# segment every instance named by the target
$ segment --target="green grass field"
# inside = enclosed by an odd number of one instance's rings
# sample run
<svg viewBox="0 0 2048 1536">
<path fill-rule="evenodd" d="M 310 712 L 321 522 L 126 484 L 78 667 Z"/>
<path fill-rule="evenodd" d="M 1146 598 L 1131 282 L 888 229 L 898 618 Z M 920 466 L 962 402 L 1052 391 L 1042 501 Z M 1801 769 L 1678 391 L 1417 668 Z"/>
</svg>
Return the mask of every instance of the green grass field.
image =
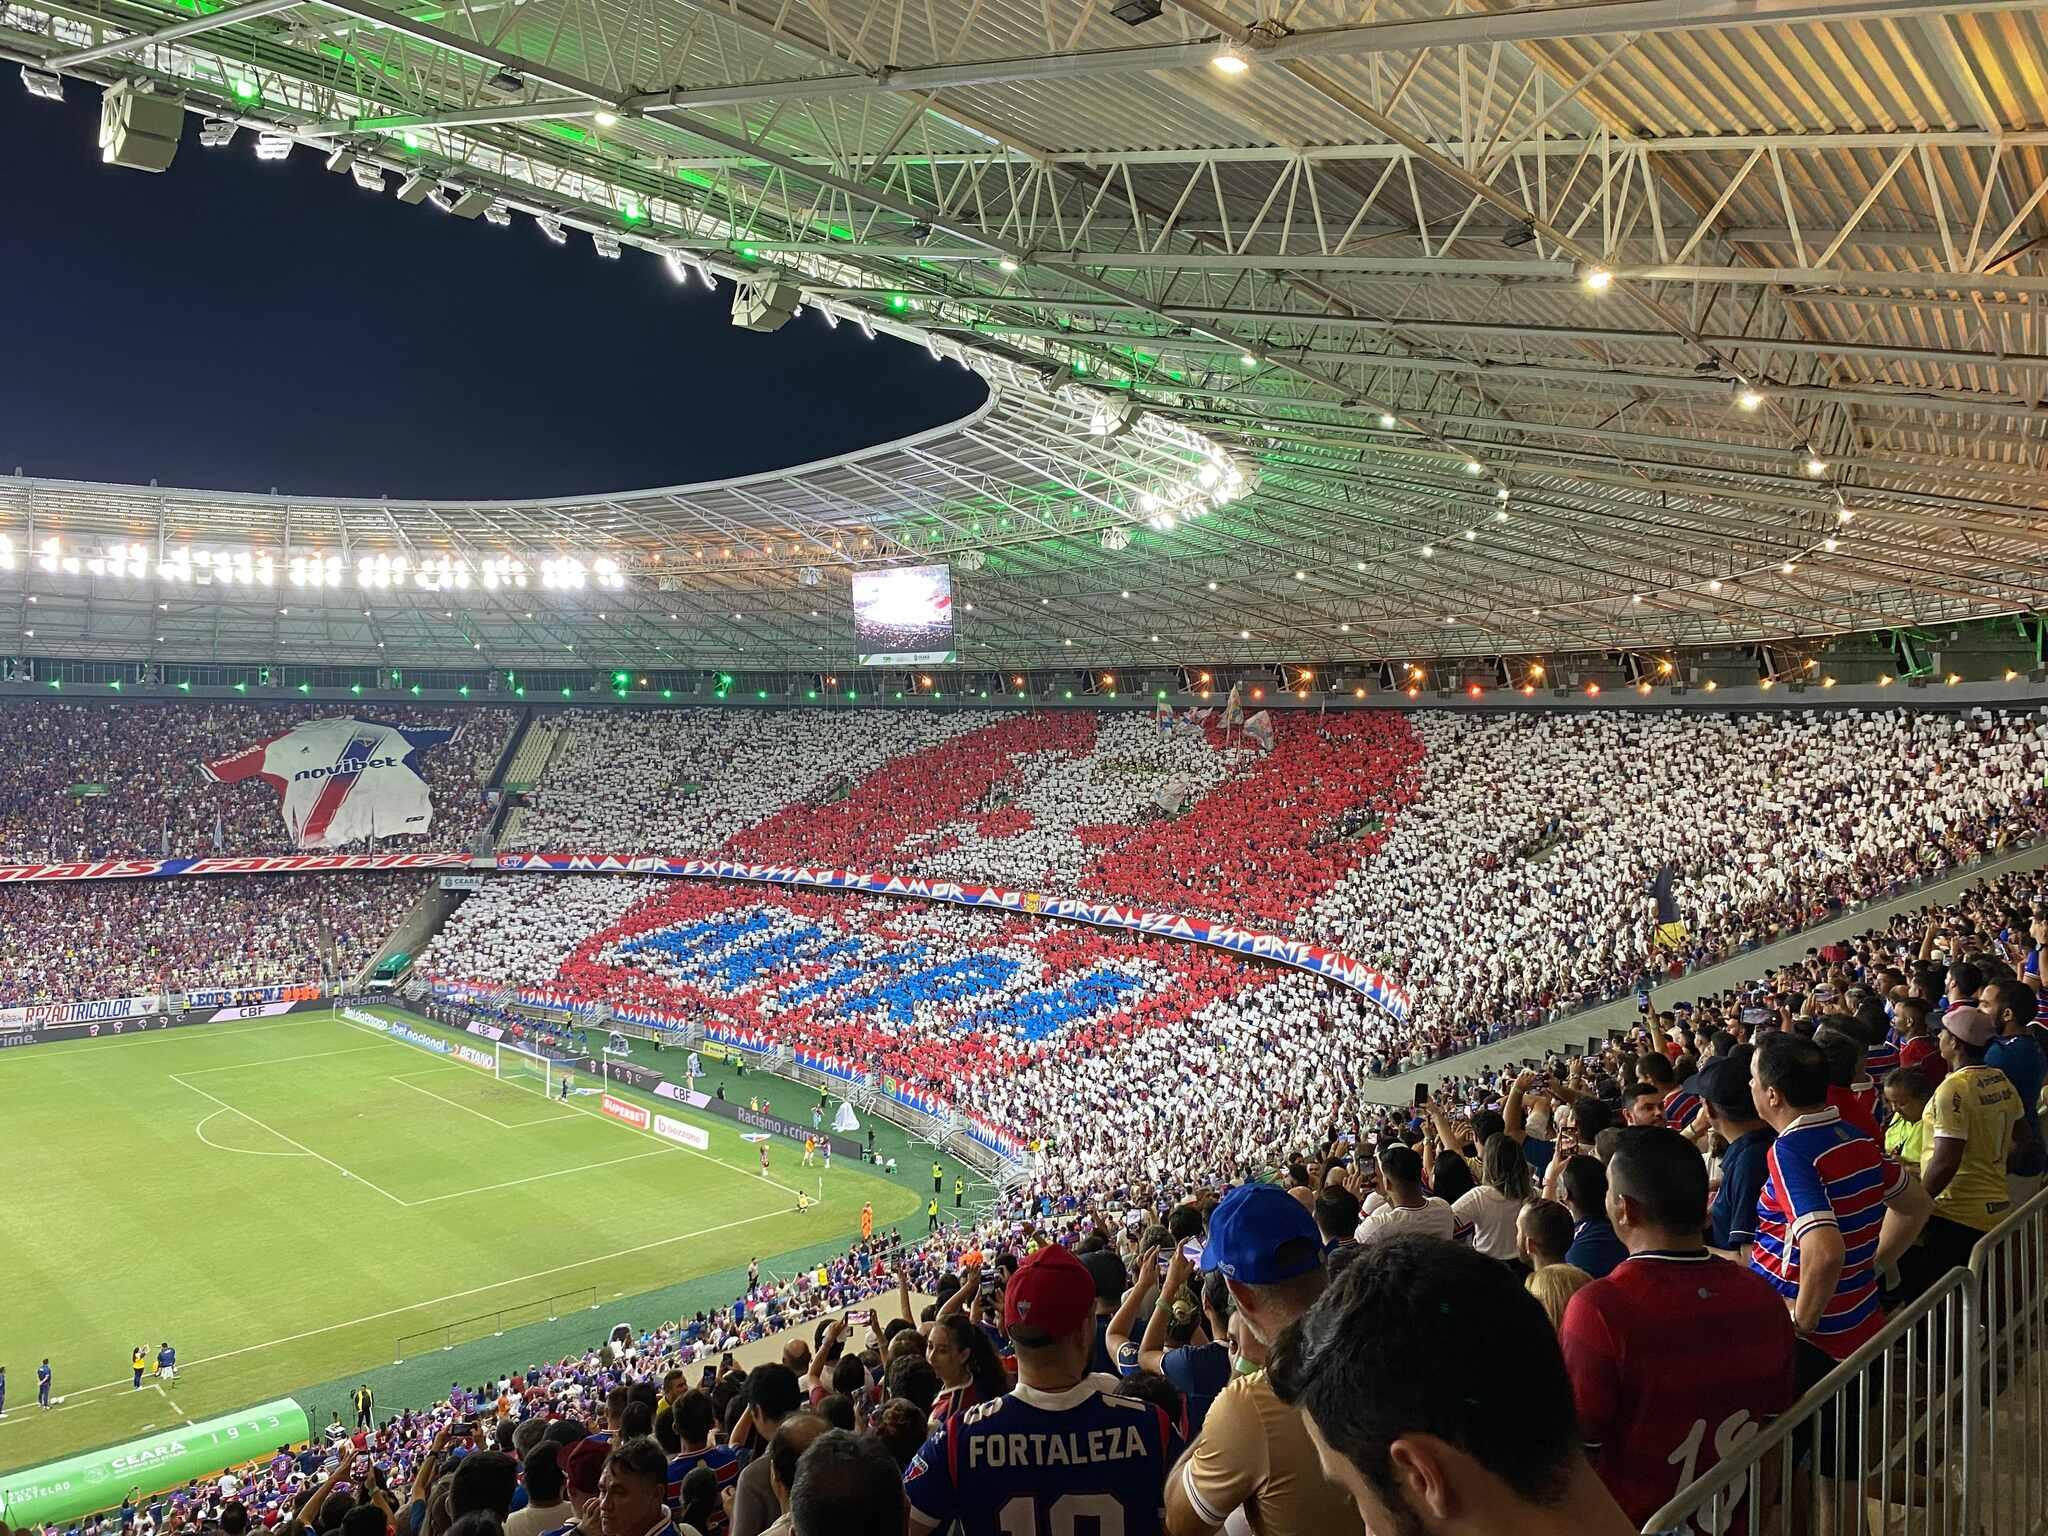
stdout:
<svg viewBox="0 0 2048 1536">
<path fill-rule="evenodd" d="M 925 1188 L 915 1163 L 893 1180 L 842 1159 L 830 1173 L 800 1167 L 800 1147 L 773 1142 L 768 1177 L 735 1123 L 646 1097 L 637 1101 L 707 1130 L 711 1149 L 702 1153 L 604 1116 L 594 1095 L 558 1102 L 481 1070 L 322 1012 L 0 1052 L 0 1274 L 0 1362 L 9 1372 L 0 1471 L 252 1403 L 393 1360 L 398 1340 L 445 1328 L 454 1343 L 524 1322 L 618 1300 L 855 1232 L 862 1201 L 873 1201 L 878 1228 L 921 1215 Z M 174 1387 L 130 1389 L 129 1350 L 174 1341 L 181 1365 Z M 791 1120 L 812 1102 L 796 1084 L 748 1077 Z M 34 1368 L 48 1354 L 63 1406 L 43 1414 L 34 1405 Z M 617 1310 L 594 1313 L 585 1343 L 595 1343 Z M 795 1192 L 821 1193 L 822 1204 L 799 1215 Z"/>
</svg>

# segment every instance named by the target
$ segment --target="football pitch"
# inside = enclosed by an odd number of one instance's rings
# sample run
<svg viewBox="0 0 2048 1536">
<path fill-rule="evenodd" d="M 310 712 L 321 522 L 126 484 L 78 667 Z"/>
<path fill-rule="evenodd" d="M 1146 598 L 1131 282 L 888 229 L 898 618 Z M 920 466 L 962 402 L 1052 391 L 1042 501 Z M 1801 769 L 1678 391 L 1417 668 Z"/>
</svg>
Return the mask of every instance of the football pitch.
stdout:
<svg viewBox="0 0 2048 1536">
<path fill-rule="evenodd" d="M 0 1361 L 7 1374 L 0 1471 L 288 1394 L 301 1386 L 391 1362 L 404 1338 L 408 1355 L 491 1334 L 494 1318 L 508 1326 L 590 1308 L 857 1231 L 861 1203 L 872 1200 L 878 1228 L 923 1213 L 920 1179 L 883 1177 L 843 1158 L 829 1173 L 801 1166 L 801 1148 L 777 1138 L 766 1177 L 738 1124 L 650 1096 L 618 1095 L 704 1130 L 710 1149 L 702 1152 L 605 1115 L 593 1094 L 562 1101 L 324 1011 L 42 1046 L 0 1052 Z M 172 1386 L 131 1387 L 130 1350 L 174 1343 L 180 1369 Z M 790 1082 L 753 1078 L 795 1120 L 815 1101 Z M 61 1407 L 37 1410 L 34 1369 L 48 1355 Z M 590 1345 L 619 1313 L 591 1312 Z M 799 1213 L 798 1188 L 822 1203 Z"/>
</svg>

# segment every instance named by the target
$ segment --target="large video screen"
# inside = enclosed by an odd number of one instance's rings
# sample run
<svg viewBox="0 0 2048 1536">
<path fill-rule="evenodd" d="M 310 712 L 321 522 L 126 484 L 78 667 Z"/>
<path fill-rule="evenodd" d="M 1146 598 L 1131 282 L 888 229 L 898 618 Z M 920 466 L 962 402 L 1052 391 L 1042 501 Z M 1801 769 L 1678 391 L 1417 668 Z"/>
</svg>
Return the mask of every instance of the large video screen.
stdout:
<svg viewBox="0 0 2048 1536">
<path fill-rule="evenodd" d="M 949 566 L 937 565 L 858 572 L 853 575 L 851 592 L 859 660 L 862 665 L 923 665 L 955 662 L 956 656 Z"/>
</svg>

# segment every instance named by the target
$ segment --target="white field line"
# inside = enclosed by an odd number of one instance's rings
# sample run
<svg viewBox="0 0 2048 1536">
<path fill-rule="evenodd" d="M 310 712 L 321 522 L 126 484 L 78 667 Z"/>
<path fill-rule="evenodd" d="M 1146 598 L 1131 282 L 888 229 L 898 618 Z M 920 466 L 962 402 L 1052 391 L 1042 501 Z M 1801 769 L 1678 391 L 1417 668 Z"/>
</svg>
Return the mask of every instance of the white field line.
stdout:
<svg viewBox="0 0 2048 1536">
<path fill-rule="evenodd" d="M 183 1075 L 188 1076 L 272 1066 L 317 1059 L 361 1053 L 373 1050 L 373 1045 L 276 1058 L 258 1059 L 226 1065 L 183 1070 Z"/>
<path fill-rule="evenodd" d="M 152 1030 L 129 1037 L 112 1039 L 97 1038 L 58 1042 L 0 1053 L 0 1065 L 11 1067 L 20 1063 L 65 1057 L 85 1051 L 113 1049 L 154 1043 L 166 1039 L 189 1040 L 214 1040 L 285 1028 L 302 1028 L 322 1021 L 306 1015 L 295 1018 L 233 1029 L 198 1026 L 176 1030 Z"/>
<path fill-rule="evenodd" d="M 225 1109 L 218 1109 L 204 1117 L 195 1127 L 195 1134 L 202 1143 L 212 1149 L 242 1155 L 291 1158 L 306 1155 L 299 1152 L 287 1151 L 267 1152 L 229 1147 L 213 1142 L 204 1135 L 204 1127 L 223 1114 L 231 1112 Z"/>
<path fill-rule="evenodd" d="M 517 1122 L 503 1121 L 485 1112 L 438 1094 L 409 1080 L 443 1070 L 475 1071 L 466 1068 L 428 1068 L 408 1073 L 390 1075 L 389 1080 L 436 1099 L 440 1102 L 475 1115 L 502 1129 L 513 1130 L 528 1128 L 573 1118 L 571 1113 L 550 1114 L 536 1119 Z M 375 1047 L 359 1048 L 367 1050 Z"/>
<path fill-rule="evenodd" d="M 488 1293 L 492 1291 L 631 1256 L 790 1214 L 786 1209 L 777 1209 L 643 1243 L 607 1254 L 578 1259 L 527 1274 L 458 1291 L 267 1341 L 180 1363 L 181 1372 L 191 1366 L 201 1366 L 269 1350 L 319 1336 L 396 1317 L 419 1310 Z M 129 1383 L 130 1377 L 66 1393 L 65 1409 L 73 1406 L 77 1399 L 102 1394 Z M 0 1430 L 20 1421 L 23 1415 L 11 1412 L 0 1419 Z M 119 1401 L 118 1396 L 105 1401 Z"/>
<path fill-rule="evenodd" d="M 186 1081 L 183 1077 L 174 1073 L 169 1075 L 173 1081 L 205 1098 L 225 1110 L 230 1110 L 303 1153 L 314 1158 L 350 1179 L 365 1186 L 395 1204 L 403 1206 L 407 1203 L 375 1183 L 355 1174 L 344 1166 L 308 1147 L 270 1126 L 257 1117 Z"/>
<path fill-rule="evenodd" d="M 689 1156 L 712 1163 L 726 1172 L 755 1179 L 793 1198 L 799 1191 L 770 1177 L 727 1162 L 710 1153 L 688 1147 L 621 1121 L 598 1110 L 571 1103 L 571 1110 L 680 1151 Z M 396 1048 L 410 1050 L 415 1048 L 336 1015 L 337 1022 L 385 1041 Z M 687 1106 L 677 1105 L 679 1111 Z"/>
<path fill-rule="evenodd" d="M 516 1187 L 573 1174 L 582 1173 L 661 1156 L 679 1148 L 661 1147 L 644 1152 L 564 1169 L 560 1169 L 471 1189 L 406 1202 L 408 1206 L 415 1207 Z"/>
</svg>

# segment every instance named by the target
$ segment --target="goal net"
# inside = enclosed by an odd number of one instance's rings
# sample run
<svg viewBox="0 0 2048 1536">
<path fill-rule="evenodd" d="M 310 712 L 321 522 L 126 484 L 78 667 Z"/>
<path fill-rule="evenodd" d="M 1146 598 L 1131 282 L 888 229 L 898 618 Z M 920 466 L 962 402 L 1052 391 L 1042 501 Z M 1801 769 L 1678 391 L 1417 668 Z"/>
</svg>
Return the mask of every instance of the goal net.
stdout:
<svg viewBox="0 0 2048 1536">
<path fill-rule="evenodd" d="M 552 1098 L 559 1082 L 558 1070 L 548 1057 L 509 1042 L 501 1041 L 497 1043 L 494 1061 L 494 1074 L 500 1081 L 533 1091 Z"/>
</svg>

